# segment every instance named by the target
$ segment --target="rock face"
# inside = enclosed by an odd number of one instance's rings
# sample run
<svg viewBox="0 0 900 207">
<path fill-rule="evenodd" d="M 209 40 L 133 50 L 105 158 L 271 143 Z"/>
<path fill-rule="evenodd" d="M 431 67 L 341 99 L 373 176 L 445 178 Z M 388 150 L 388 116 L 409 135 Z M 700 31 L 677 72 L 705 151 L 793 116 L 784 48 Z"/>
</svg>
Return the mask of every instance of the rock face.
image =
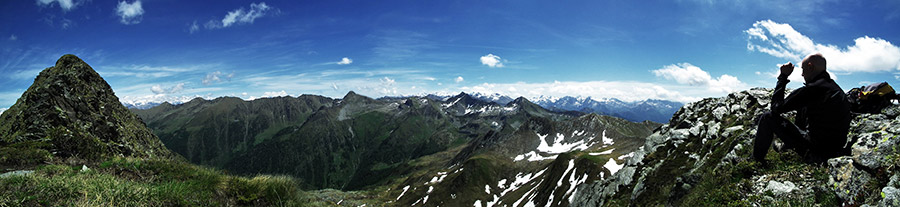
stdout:
<svg viewBox="0 0 900 207">
<path fill-rule="evenodd" d="M 18 101 L 0 116 L 0 165 L 6 166 L 27 165 L 49 162 L 60 161 L 65 158 L 89 159 L 110 156 L 127 156 L 147 158 L 154 157 L 168 157 L 173 155 L 144 124 L 141 120 L 122 105 L 110 87 L 90 66 L 74 55 L 64 55 L 57 61 L 55 66 L 44 69 L 37 77 L 34 82 Z"/>
<path fill-rule="evenodd" d="M 900 130 L 900 118 L 896 113 L 900 108 L 895 105 L 878 114 L 856 114 L 851 124 L 851 131 L 847 138 L 853 141 L 851 155 L 832 159 L 820 164 L 803 162 L 803 156 L 793 151 L 780 152 L 770 151 L 767 160 L 771 163 L 765 167 L 749 159 L 756 130 L 756 117 L 768 109 L 771 90 L 755 88 L 747 91 L 733 93 L 721 98 L 710 98 L 688 104 L 673 116 L 669 123 L 650 135 L 641 149 L 625 162 L 625 166 L 610 178 L 580 186 L 573 200 L 573 206 L 618 206 L 625 205 L 648 206 L 690 206 L 706 204 L 724 204 L 740 206 L 770 206 L 774 205 L 809 206 L 835 206 L 846 205 L 897 206 L 900 165 L 900 150 L 898 146 Z"/>
</svg>

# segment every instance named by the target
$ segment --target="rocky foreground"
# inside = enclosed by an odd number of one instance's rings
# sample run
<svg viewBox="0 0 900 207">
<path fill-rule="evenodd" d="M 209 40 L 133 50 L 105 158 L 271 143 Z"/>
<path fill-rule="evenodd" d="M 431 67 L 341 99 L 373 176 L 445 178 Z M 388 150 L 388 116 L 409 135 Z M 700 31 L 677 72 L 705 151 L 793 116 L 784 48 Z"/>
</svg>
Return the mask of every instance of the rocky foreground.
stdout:
<svg viewBox="0 0 900 207">
<path fill-rule="evenodd" d="M 620 206 L 625 205 L 648 206 L 693 206 L 697 205 L 764 206 L 900 206 L 900 168 L 900 149 L 897 144 L 900 131 L 900 106 L 892 106 L 877 114 L 855 114 L 848 139 L 853 140 L 852 155 L 830 159 L 826 163 L 810 164 L 803 162 L 801 156 L 792 151 L 784 152 L 770 152 L 767 158 L 771 163 L 765 167 L 749 159 L 756 130 L 756 117 L 768 110 L 771 90 L 757 88 L 730 94 L 726 97 L 705 99 L 685 106 L 673 116 L 672 120 L 647 138 L 646 143 L 627 160 L 624 167 L 608 179 L 579 186 L 573 201 L 573 206 Z"/>
</svg>

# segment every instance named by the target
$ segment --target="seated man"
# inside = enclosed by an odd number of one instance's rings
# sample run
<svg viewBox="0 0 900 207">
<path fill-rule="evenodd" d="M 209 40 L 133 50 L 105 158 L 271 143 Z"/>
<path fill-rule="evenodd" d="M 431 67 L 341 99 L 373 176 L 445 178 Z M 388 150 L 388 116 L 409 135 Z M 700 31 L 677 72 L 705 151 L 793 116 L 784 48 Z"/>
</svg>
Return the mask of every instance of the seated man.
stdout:
<svg viewBox="0 0 900 207">
<path fill-rule="evenodd" d="M 765 164 L 765 157 L 772 142 L 773 134 L 778 135 L 784 144 L 783 149 L 793 149 L 810 161 L 821 162 L 829 158 L 840 156 L 845 145 L 851 119 L 850 106 L 845 93 L 831 78 L 826 71 L 826 59 L 820 54 L 813 54 L 805 58 L 801 63 L 802 75 L 805 80 L 805 86 L 795 89 L 785 100 L 784 96 L 786 84 L 789 82 L 788 77 L 794 70 L 794 66 L 790 62 L 780 67 L 780 74 L 772 98 L 770 111 L 761 115 L 758 120 L 758 126 L 752 158 Z M 783 113 L 796 110 L 795 124 L 780 116 Z"/>
</svg>

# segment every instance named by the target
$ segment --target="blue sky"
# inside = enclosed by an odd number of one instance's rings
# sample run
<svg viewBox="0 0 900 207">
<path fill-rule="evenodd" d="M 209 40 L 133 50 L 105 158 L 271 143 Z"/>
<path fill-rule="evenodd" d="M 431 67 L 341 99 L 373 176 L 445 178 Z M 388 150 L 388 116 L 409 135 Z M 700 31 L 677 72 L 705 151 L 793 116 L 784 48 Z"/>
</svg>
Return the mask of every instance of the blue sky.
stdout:
<svg viewBox="0 0 900 207">
<path fill-rule="evenodd" d="M 0 3 L 0 109 L 11 107 L 41 69 L 52 66 L 61 54 L 78 54 L 107 80 L 123 102 L 183 101 L 195 97 L 235 96 L 248 99 L 271 96 L 309 94 L 341 97 L 351 90 L 371 97 L 469 92 L 496 93 L 512 96 L 591 96 L 597 98 L 617 98 L 628 101 L 652 98 L 686 102 L 756 87 L 774 87 L 776 64 L 798 60 L 810 53 L 821 52 L 829 59 L 829 69 L 845 90 L 862 84 L 885 81 L 896 83 L 900 78 L 900 1 L 780 1 L 762 0 L 730 1 L 700 0 L 660 1 L 238 1 L 190 1 L 168 0 L 116 1 L 94 0 L 13 0 Z M 801 87 L 802 80 L 797 75 L 789 87 Z"/>
</svg>

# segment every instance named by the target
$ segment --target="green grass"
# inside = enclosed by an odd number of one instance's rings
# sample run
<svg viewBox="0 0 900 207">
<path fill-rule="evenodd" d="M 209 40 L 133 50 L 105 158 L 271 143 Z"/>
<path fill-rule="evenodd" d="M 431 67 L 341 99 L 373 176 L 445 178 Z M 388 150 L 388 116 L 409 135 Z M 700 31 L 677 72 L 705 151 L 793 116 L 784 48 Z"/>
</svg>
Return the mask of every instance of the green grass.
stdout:
<svg viewBox="0 0 900 207">
<path fill-rule="evenodd" d="M 0 193 L 0 206 L 42 206 L 53 205 L 76 206 L 263 206 L 304 206 L 309 202 L 307 196 L 298 188 L 297 183 L 293 178 L 285 176 L 260 175 L 250 178 L 227 175 L 219 171 L 178 161 L 164 160 L 146 160 L 130 158 L 114 158 L 93 166 L 88 171 L 82 171 L 80 166 L 56 165 L 46 165 L 38 167 L 33 174 L 0 178 Z"/>
</svg>

